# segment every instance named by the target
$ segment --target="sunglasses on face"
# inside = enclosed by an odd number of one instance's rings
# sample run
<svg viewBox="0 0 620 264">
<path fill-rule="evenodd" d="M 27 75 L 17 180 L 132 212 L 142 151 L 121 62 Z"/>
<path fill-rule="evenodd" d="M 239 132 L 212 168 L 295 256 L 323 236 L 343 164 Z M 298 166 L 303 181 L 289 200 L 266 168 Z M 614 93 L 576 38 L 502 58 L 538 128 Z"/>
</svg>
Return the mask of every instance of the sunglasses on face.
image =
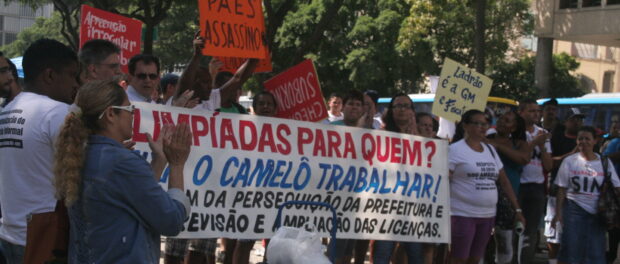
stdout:
<svg viewBox="0 0 620 264">
<path fill-rule="evenodd" d="M 150 73 L 152 74 L 140 73 L 135 75 L 138 79 L 142 80 L 146 80 L 147 78 L 147 77 L 151 80 L 156 80 L 158 78 L 158 74 Z"/>
<path fill-rule="evenodd" d="M 126 111 L 132 114 L 133 114 L 136 108 L 134 105 L 129 105 L 125 106 L 110 106 L 110 108 L 114 109 L 118 109 Z M 104 111 L 99 115 L 98 119 L 101 119 L 105 113 L 105 111 Z"/>
</svg>

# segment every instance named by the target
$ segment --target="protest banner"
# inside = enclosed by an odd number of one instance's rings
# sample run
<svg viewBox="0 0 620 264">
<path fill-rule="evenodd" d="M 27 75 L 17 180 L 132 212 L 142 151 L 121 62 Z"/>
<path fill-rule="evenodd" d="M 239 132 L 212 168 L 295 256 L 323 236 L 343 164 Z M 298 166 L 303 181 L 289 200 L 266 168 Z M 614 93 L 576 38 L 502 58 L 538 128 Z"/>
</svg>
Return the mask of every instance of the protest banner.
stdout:
<svg viewBox="0 0 620 264">
<path fill-rule="evenodd" d="M 221 61 L 225 64 L 220 68 L 220 72 L 225 71 L 232 72 L 230 73 L 235 73 L 240 66 L 247 60 L 247 58 L 227 57 L 216 57 L 216 59 Z M 268 54 L 265 59 L 260 59 L 254 73 L 271 72 L 272 70 L 272 65 L 271 58 Z"/>
<path fill-rule="evenodd" d="M 477 72 L 446 57 L 444 62 L 434 100 L 432 108 L 432 113 L 453 122 L 460 121 L 461 115 L 468 110 L 475 109 L 484 111 L 493 80 L 484 75 Z"/>
<path fill-rule="evenodd" d="M 130 58 L 141 52 L 141 36 L 142 22 L 138 20 L 133 19 L 91 7 L 87 5 L 81 5 L 81 12 L 80 41 L 80 48 L 86 42 L 93 39 L 103 39 L 108 40 L 116 44 L 121 50 L 120 58 L 122 71 L 128 73 L 128 63 Z"/>
<path fill-rule="evenodd" d="M 434 242 L 447 243 L 450 237 L 449 195 L 447 161 L 447 141 L 390 132 L 264 117 L 213 112 L 143 103 L 136 103 L 133 140 L 137 142 L 136 151 L 149 160 L 151 154 L 145 133 L 150 133 L 156 140 L 164 123 L 188 123 L 193 133 L 191 152 L 184 170 L 185 189 L 193 207 L 179 238 L 214 238 L 221 237 L 251 239 L 270 238 L 274 233 L 274 223 L 278 206 L 290 200 L 326 202 L 334 206 L 338 214 L 338 238 Z M 300 227 L 307 223 L 313 224 L 321 235 L 327 236 L 332 228 L 330 211 L 310 206 L 294 206 L 283 211 L 283 225 Z M 161 179 L 162 186 L 166 186 L 169 175 L 165 171 Z"/>
<path fill-rule="evenodd" d="M 264 38 L 265 30 L 264 20 L 262 8 L 262 1 L 258 0 L 233 1 L 221 0 L 199 0 L 200 24 L 202 35 L 205 39 L 205 47 L 202 53 L 206 55 L 229 57 L 254 58 L 262 59 L 266 57 L 267 51 Z"/>
<path fill-rule="evenodd" d="M 265 89 L 273 94 L 277 101 L 277 117 L 304 121 L 317 122 L 327 118 L 328 116 L 318 77 L 312 60 L 308 59 L 296 65 L 268 80 L 264 82 Z"/>
</svg>

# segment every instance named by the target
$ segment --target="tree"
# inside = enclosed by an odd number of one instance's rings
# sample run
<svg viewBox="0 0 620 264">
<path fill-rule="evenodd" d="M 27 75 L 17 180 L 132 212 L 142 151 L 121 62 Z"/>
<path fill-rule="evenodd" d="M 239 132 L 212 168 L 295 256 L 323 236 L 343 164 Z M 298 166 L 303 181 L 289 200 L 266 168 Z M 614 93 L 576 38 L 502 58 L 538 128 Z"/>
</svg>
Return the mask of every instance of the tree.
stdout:
<svg viewBox="0 0 620 264">
<path fill-rule="evenodd" d="M 13 0 L 35 7 L 48 3 L 53 3 L 55 10 L 59 12 L 62 18 L 61 28 L 61 32 L 67 43 L 75 50 L 79 50 L 79 12 L 82 4 L 86 4 L 104 10 L 140 20 L 144 23 L 143 49 L 143 53 L 151 54 L 153 51 L 153 38 L 155 27 L 166 18 L 173 2 L 179 6 L 185 6 L 197 2 L 194 0 L 131 0 L 93 0 L 89 1 L 67 0 Z"/>
<path fill-rule="evenodd" d="M 519 100 L 525 98 L 538 98 L 538 89 L 535 85 L 534 71 L 535 57 L 531 56 L 524 56 L 518 61 L 511 63 L 503 63 L 496 66 L 494 71 L 490 76 L 494 81 L 490 96 L 496 96 Z M 576 97 L 584 95 L 586 93 L 581 86 L 579 79 L 571 74 L 579 67 L 579 62 L 573 57 L 565 53 L 553 55 L 550 97 Z"/>
<path fill-rule="evenodd" d="M 158 26 L 158 31 L 159 39 L 154 44 L 154 54 L 158 56 L 161 61 L 162 69 L 169 72 L 176 71 L 182 71 L 182 65 L 186 64 L 191 56 L 192 52 L 192 41 L 194 34 L 198 29 L 198 17 L 197 0 L 190 4 L 184 5 L 175 5 L 171 7 L 168 13 L 168 18 L 162 21 Z"/>
<path fill-rule="evenodd" d="M 386 96 L 398 91 L 411 92 L 417 91 L 417 84 L 427 69 L 427 64 L 417 63 L 429 59 L 428 54 L 418 54 L 402 53 L 397 49 L 399 32 L 410 7 L 406 0 L 381 0 L 377 1 L 365 0 L 316 0 L 318 1 L 298 2 L 292 6 L 276 33 L 273 48 L 274 71 L 279 72 L 307 58 L 314 59 L 325 95 L 333 91 L 345 91 L 351 88 L 362 90 L 373 89 Z M 287 1 L 280 0 L 283 6 Z"/>
<path fill-rule="evenodd" d="M 440 66 L 446 56 L 464 64 L 472 66 L 476 65 L 474 56 L 476 19 L 473 5 L 475 0 L 408 0 L 412 6 L 400 33 L 399 48 L 402 52 L 414 54 L 425 54 L 429 53 L 433 55 L 433 59 L 423 63 L 432 64 L 430 68 L 437 69 L 429 74 L 438 74 Z M 486 0 L 485 30 L 484 34 L 485 38 L 484 48 L 486 69 L 491 69 L 505 60 L 510 44 L 516 41 L 520 37 L 532 31 L 532 19 L 528 11 L 530 1 L 522 0 Z"/>
</svg>

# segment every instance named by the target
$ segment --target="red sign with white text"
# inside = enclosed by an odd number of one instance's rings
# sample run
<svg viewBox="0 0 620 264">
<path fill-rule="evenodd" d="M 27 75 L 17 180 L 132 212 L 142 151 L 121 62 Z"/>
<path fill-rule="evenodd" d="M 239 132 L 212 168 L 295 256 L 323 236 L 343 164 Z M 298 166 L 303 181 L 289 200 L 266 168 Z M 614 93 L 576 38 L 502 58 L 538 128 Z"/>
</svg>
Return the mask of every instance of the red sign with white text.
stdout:
<svg viewBox="0 0 620 264">
<path fill-rule="evenodd" d="M 95 39 L 103 39 L 108 40 L 116 44 L 121 50 L 120 58 L 121 68 L 126 74 L 128 71 L 128 62 L 131 57 L 141 52 L 141 36 L 142 22 L 138 20 L 133 19 L 85 5 L 82 5 L 81 10 L 80 45 L 81 48 L 87 41 Z"/>
<path fill-rule="evenodd" d="M 306 121 L 317 122 L 327 118 L 327 110 L 321 90 L 318 77 L 312 60 L 308 59 L 289 69 L 264 82 L 265 89 L 273 93 L 277 101 L 277 117 Z"/>
</svg>

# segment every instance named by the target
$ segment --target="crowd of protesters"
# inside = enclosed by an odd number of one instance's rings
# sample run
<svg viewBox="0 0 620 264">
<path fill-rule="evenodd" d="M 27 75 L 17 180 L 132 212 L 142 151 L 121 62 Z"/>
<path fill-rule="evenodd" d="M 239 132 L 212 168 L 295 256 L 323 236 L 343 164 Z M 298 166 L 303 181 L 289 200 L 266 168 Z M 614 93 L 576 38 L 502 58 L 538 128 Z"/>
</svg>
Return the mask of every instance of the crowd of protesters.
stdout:
<svg viewBox="0 0 620 264">
<path fill-rule="evenodd" d="M 20 84 L 15 66 L 0 53 L 0 120 L 6 114 L 24 119 L 18 138 L 6 133 L 0 137 L 0 263 L 24 263 L 28 220 L 35 215 L 56 210 L 58 199 L 67 207 L 71 231 L 67 259 L 69 263 L 160 263 L 160 238 L 165 235 L 164 263 L 216 263 L 217 239 L 176 239 L 191 209 L 184 190 L 183 171 L 190 152 L 191 133 L 187 124 L 165 125 L 156 141 L 148 135 L 148 143 L 153 153 L 150 164 L 132 150 L 133 101 L 214 111 L 272 117 L 277 114 L 277 100 L 272 93 L 261 91 L 254 96 L 250 111 L 238 103 L 241 87 L 251 76 L 258 63 L 258 59 L 248 59 L 235 73 L 219 72 L 223 62 L 203 56 L 204 41 L 197 32 L 192 44 L 194 52 L 181 76 L 170 73 L 162 76 L 158 57 L 140 53 L 129 60 L 127 76 L 122 76 L 118 46 L 106 40 L 90 40 L 76 53 L 58 41 L 47 39 L 38 40 L 23 53 L 24 79 Z M 464 113 L 449 147 L 448 164 L 450 184 L 451 242 L 450 246 L 428 243 L 339 239 L 336 243 L 336 263 L 365 263 L 368 251 L 374 263 L 478 263 L 483 259 L 487 263 L 533 263 L 540 236 L 544 236 L 549 250 L 548 263 L 613 263 L 620 239 L 620 230 L 606 230 L 597 219 L 596 204 L 605 172 L 609 173 L 616 191 L 620 190 L 620 181 L 616 172 L 620 167 L 620 119 L 615 115 L 608 135 L 592 127 L 583 126 L 584 115 L 574 108 L 564 119 L 557 116 L 557 101 L 550 100 L 541 107 L 533 100 L 521 100 L 518 109 L 492 115 L 473 109 Z M 437 139 L 438 123 L 436 117 L 428 113 L 417 113 L 413 101 L 404 93 L 394 95 L 384 111 L 378 108 L 378 92 L 350 90 L 343 94 L 334 93 L 327 98 L 329 114 L 326 124 L 382 130 Z M 248 263 L 255 240 L 221 238 L 223 263 Z M 159 178 L 167 165 L 170 169 L 167 192 L 158 185 Z M 8 126 L 0 122 L 0 129 Z"/>
</svg>

